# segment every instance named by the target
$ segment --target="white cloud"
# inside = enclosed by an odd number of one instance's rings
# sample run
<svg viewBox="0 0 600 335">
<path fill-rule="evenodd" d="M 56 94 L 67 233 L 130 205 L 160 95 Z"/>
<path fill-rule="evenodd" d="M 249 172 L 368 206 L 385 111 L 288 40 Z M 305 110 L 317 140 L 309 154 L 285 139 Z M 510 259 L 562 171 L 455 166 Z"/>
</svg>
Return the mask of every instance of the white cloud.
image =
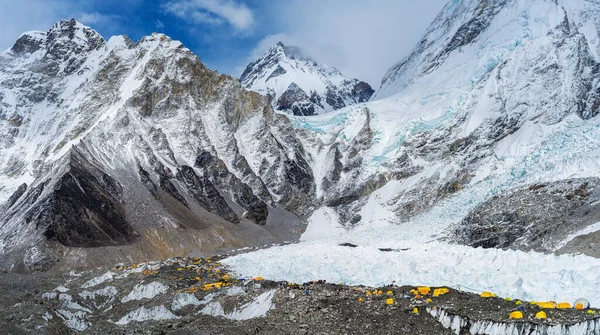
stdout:
<svg viewBox="0 0 600 335">
<path fill-rule="evenodd" d="M 268 36 L 260 42 L 252 53 L 254 55 L 259 54 L 279 40 L 287 44 L 296 45 L 304 49 L 307 54 L 324 63 L 336 67 L 345 75 L 368 81 L 376 90 L 379 86 L 381 79 L 387 70 L 410 52 L 422 36 L 429 25 L 447 2 L 449 0 L 372 0 L 368 1 L 354 0 L 285 0 L 271 7 L 271 17 L 279 18 L 275 25 L 281 33 Z"/>
<path fill-rule="evenodd" d="M 172 0 L 161 6 L 166 12 L 176 16 L 188 22 L 199 24 L 222 25 L 225 21 L 239 31 L 248 31 L 253 27 L 255 22 L 253 13 L 245 4 L 236 2 L 232 0 Z"/>
<path fill-rule="evenodd" d="M 165 27 L 164 23 L 160 20 L 157 19 L 155 23 L 156 28 L 159 29 L 163 29 Z"/>
</svg>

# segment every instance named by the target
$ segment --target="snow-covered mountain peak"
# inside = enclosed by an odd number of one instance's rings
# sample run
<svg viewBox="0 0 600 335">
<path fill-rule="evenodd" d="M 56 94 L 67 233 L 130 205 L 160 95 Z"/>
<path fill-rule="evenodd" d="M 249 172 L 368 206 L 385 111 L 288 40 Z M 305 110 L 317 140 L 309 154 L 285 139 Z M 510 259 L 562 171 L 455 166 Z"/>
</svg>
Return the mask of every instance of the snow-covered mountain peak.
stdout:
<svg viewBox="0 0 600 335">
<path fill-rule="evenodd" d="M 24 34 L 13 48 L 0 55 L 0 255 L 23 255 L 23 245 L 38 245 L 43 249 L 57 241 L 63 247 L 84 246 L 135 245 L 144 236 L 157 233 L 167 240 L 182 238 L 176 244 L 192 248 L 212 248 L 213 238 L 219 244 L 231 242 L 269 240 L 265 232 L 280 229 L 275 227 L 259 228 L 277 217 L 284 217 L 286 223 L 298 224 L 295 213 L 303 214 L 310 210 L 315 188 L 310 169 L 288 119 L 272 111 L 266 98 L 242 88 L 238 80 L 210 70 L 186 47 L 162 34 L 153 34 L 135 43 L 125 36 L 113 37 L 106 42 L 98 33 L 74 20 L 58 22 L 48 33 L 32 32 Z M 181 227 L 204 230 L 200 233 L 182 233 Z M 49 259 L 44 251 L 27 259 L 34 259 Z M 9 256 L 0 258 L 0 269 L 10 262 Z M 296 234 L 282 228 L 283 235 Z M 156 252 L 157 247 L 141 253 Z M 63 226 L 68 221 L 76 226 Z"/>
<path fill-rule="evenodd" d="M 77 54 L 99 49 L 105 46 L 105 41 L 100 34 L 93 29 L 82 24 L 74 19 L 69 20 L 63 20 L 53 26 L 47 34 L 46 46 L 48 54 L 60 59 L 61 57 L 66 58 L 66 54 L 72 53 Z"/>
<path fill-rule="evenodd" d="M 531 55 L 538 51 L 535 47 L 553 38 L 556 44 L 564 43 L 565 38 L 576 37 L 583 42 L 581 46 L 587 49 L 581 51 L 589 53 L 598 61 L 600 46 L 600 25 L 596 19 L 600 13 L 600 3 L 594 0 L 465 0 L 463 1 L 450 1 L 439 14 L 410 55 L 393 66 L 383 78 L 381 86 L 372 99 L 384 98 L 396 94 L 424 77 L 432 74 L 436 69 L 443 68 L 445 72 L 454 70 L 460 60 L 472 62 L 494 53 L 502 60 L 515 49 L 531 48 Z"/>
<path fill-rule="evenodd" d="M 274 58 L 298 60 L 303 61 L 316 63 L 316 61 L 311 57 L 305 54 L 305 53 L 301 48 L 294 46 L 286 45 L 281 42 L 278 42 L 268 50 L 265 55 L 269 58 Z"/>
<path fill-rule="evenodd" d="M 268 96 L 272 105 L 275 109 L 298 115 L 312 115 L 325 113 L 354 104 L 367 101 L 373 92 L 370 86 L 364 82 L 343 76 L 336 68 L 321 64 L 308 55 L 300 48 L 278 42 L 255 61 L 249 64 L 240 78 L 242 85 L 247 88 Z"/>
</svg>

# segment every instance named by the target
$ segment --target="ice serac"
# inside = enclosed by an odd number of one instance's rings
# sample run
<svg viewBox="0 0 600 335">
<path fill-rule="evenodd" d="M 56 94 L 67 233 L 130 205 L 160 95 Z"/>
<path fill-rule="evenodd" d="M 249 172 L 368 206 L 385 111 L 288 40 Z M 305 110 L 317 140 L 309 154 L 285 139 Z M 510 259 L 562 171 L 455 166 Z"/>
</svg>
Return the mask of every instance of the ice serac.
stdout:
<svg viewBox="0 0 600 335">
<path fill-rule="evenodd" d="M 443 226 L 460 222 L 473 209 L 492 197 L 512 189 L 576 178 L 597 177 L 600 170 L 595 162 L 595 129 L 600 108 L 600 24 L 593 18 L 600 10 L 598 1 L 510 0 L 466 0 L 448 2 L 410 55 L 389 70 L 376 94 L 364 105 L 347 107 L 334 112 L 309 118 L 290 117 L 306 149 L 317 185 L 317 195 L 322 205 L 333 208 L 342 226 L 396 223 L 423 220 Z M 450 206 L 445 211 L 435 212 L 442 206 Z M 506 211 L 517 210 L 516 202 Z M 441 212 L 451 215 L 435 216 Z"/>
<path fill-rule="evenodd" d="M 300 48 L 286 45 L 280 42 L 268 50 L 265 54 L 247 66 L 240 79 L 242 86 L 267 96 L 274 109 L 284 111 L 290 114 L 303 116 L 321 114 L 359 103 L 368 101 L 374 91 L 369 84 L 359 80 L 345 77 L 336 69 L 319 63 L 310 57 L 306 56 Z"/>
<path fill-rule="evenodd" d="M 47 32 L 29 32 L 22 35 L 12 48 L 0 54 L 0 200 L 3 211 L 0 215 L 0 267 L 18 270 L 44 270 L 58 265 L 64 267 L 92 266 L 122 260 L 155 258 L 279 241 L 298 236 L 301 223 L 297 216 L 309 214 L 314 206 L 315 183 L 304 149 L 287 118 L 274 112 L 265 97 L 242 88 L 238 80 L 208 70 L 195 55 L 180 43 L 160 34 L 148 36 L 135 43 L 125 36 L 114 36 L 107 43 L 96 31 L 73 20 L 59 22 Z"/>
</svg>

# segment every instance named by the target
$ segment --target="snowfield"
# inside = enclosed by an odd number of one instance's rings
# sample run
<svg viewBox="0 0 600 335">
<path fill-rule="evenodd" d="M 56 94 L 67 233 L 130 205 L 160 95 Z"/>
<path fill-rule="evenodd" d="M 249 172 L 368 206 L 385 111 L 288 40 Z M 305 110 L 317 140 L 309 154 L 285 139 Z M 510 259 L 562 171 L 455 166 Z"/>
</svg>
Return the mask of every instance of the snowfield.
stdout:
<svg viewBox="0 0 600 335">
<path fill-rule="evenodd" d="M 261 276 L 274 280 L 283 280 L 299 283 L 321 279 L 331 282 L 352 285 L 383 286 L 395 281 L 397 285 L 416 285 L 449 286 L 472 292 L 491 291 L 501 296 L 530 301 L 566 301 L 571 303 L 579 297 L 585 297 L 595 306 L 600 305 L 600 292 L 596 289 L 600 279 L 600 259 L 579 255 L 549 255 L 533 252 L 475 248 L 450 244 L 438 241 L 426 241 L 429 236 L 412 227 L 415 223 L 406 224 L 358 230 L 343 236 L 331 237 L 271 248 L 228 258 L 222 262 L 244 276 Z M 338 246 L 346 242 L 357 244 L 357 248 Z M 396 250 L 385 253 L 378 248 L 391 248 Z"/>
</svg>

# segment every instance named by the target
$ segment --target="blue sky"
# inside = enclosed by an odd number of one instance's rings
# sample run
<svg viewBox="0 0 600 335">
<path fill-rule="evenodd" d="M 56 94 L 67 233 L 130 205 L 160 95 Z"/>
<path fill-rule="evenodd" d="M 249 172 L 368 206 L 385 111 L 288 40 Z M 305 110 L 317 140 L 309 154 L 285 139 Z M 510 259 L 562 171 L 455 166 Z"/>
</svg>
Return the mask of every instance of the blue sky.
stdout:
<svg viewBox="0 0 600 335">
<path fill-rule="evenodd" d="M 364 80 L 377 87 L 385 71 L 409 53 L 447 0 L 250 0 L 102 0 L 0 0 L 0 49 L 8 49 L 22 32 L 29 30 L 48 30 L 56 21 L 73 17 L 96 30 L 107 39 L 111 36 L 125 34 L 136 40 L 155 31 L 163 33 L 182 42 L 193 51 L 211 68 L 238 77 L 245 65 L 278 41 L 299 46 L 314 58 L 341 70 L 344 74 Z"/>
</svg>

